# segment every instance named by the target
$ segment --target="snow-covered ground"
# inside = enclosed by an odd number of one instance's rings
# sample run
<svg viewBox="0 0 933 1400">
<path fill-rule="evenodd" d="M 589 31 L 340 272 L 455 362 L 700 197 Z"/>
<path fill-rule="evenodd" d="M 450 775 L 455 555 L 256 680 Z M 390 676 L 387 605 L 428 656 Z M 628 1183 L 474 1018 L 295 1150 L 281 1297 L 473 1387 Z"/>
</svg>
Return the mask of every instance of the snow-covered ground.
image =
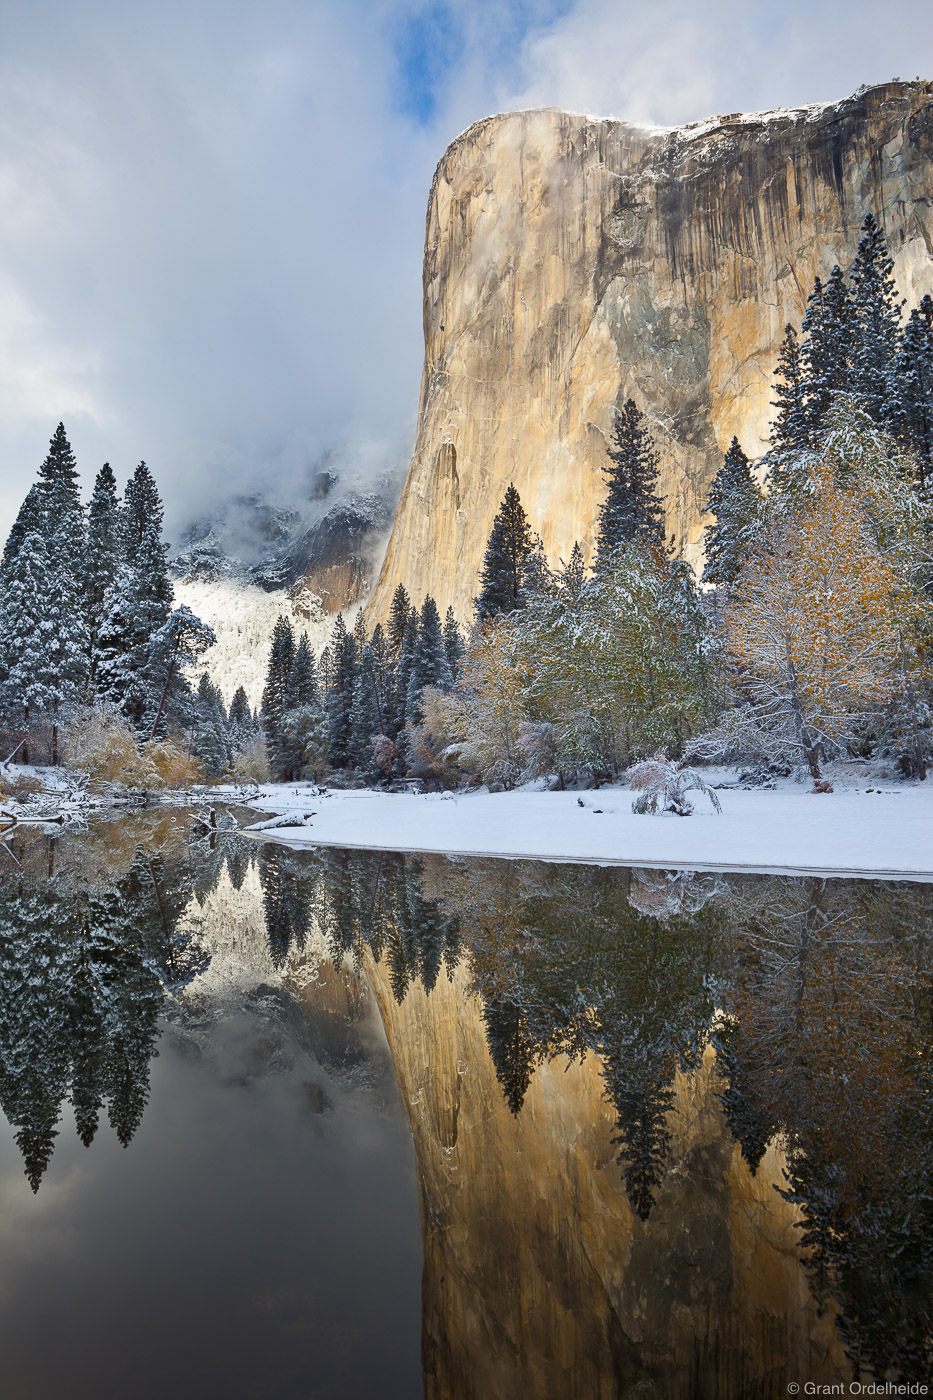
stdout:
<svg viewBox="0 0 933 1400">
<path fill-rule="evenodd" d="M 814 795 L 803 785 L 789 783 L 774 790 L 719 790 L 723 815 L 715 815 L 705 797 L 696 793 L 696 811 L 689 817 L 631 814 L 632 792 L 615 786 L 582 793 L 521 790 L 517 792 L 409 795 L 367 791 L 331 791 L 317 797 L 307 785 L 269 785 L 255 804 L 265 812 L 295 815 L 295 825 L 262 833 L 262 837 L 297 846 L 332 845 L 363 848 L 486 855 L 698 869 L 733 869 L 899 876 L 933 880 L 933 781 L 905 786 L 890 780 L 847 785 L 831 794 Z"/>
</svg>

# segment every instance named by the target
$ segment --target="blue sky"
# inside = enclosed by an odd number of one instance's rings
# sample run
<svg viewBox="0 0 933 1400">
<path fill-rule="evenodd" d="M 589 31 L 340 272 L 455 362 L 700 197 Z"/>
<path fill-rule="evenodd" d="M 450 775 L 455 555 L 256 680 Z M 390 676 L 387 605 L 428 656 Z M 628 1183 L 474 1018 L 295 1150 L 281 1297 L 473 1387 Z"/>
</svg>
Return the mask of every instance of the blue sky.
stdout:
<svg viewBox="0 0 933 1400">
<path fill-rule="evenodd" d="M 107 459 L 122 478 L 144 456 L 164 488 L 170 529 L 220 496 L 261 483 L 294 498 L 320 454 L 334 448 L 361 480 L 405 464 L 413 433 L 421 361 L 421 262 L 425 204 L 433 170 L 447 143 L 475 119 L 513 106 L 550 105 L 672 125 L 715 113 L 840 98 L 862 83 L 933 74 L 933 29 L 926 0 L 891 0 L 879 25 L 877 5 L 864 3 L 717 4 L 612 0 L 450 0 L 437 4 L 408 0 L 145 0 L 0 0 L 0 537 L 4 534 L 62 417 L 87 478 Z"/>
</svg>

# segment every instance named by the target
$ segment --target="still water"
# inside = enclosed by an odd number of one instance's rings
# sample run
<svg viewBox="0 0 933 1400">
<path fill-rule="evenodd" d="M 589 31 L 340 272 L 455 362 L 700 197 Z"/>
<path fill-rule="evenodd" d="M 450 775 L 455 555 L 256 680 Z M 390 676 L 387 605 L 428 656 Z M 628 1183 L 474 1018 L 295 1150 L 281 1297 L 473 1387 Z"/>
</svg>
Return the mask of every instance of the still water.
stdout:
<svg viewBox="0 0 933 1400">
<path fill-rule="evenodd" d="M 15 835 L 0 858 L 0 1393 L 14 1400 L 96 1397 L 454 1397 L 458 1400 L 784 1396 L 790 1383 L 930 1379 L 933 1114 L 933 885 L 671 872 L 328 850 L 295 852 L 230 836 L 193 840 L 182 813 L 153 813 L 77 836 Z"/>
</svg>

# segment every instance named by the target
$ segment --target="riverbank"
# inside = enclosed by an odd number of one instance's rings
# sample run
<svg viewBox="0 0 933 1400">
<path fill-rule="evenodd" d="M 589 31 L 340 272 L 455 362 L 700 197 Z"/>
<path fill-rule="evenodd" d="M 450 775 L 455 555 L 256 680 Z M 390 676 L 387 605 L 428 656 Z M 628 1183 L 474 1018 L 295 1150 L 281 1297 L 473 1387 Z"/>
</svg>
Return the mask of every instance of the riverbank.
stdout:
<svg viewBox="0 0 933 1400">
<path fill-rule="evenodd" d="M 619 785 L 585 792 L 550 792 L 393 794 L 367 790 L 315 790 L 309 785 L 266 785 L 252 804 L 263 811 L 294 817 L 294 823 L 255 833 L 258 838 L 298 847 L 321 845 L 390 850 L 697 869 L 757 870 L 933 880 L 933 783 L 903 784 L 886 780 L 818 795 L 792 782 L 772 790 L 719 789 L 722 814 L 717 816 L 703 794 L 694 794 L 697 810 L 689 817 L 632 814 L 632 791 Z"/>
</svg>

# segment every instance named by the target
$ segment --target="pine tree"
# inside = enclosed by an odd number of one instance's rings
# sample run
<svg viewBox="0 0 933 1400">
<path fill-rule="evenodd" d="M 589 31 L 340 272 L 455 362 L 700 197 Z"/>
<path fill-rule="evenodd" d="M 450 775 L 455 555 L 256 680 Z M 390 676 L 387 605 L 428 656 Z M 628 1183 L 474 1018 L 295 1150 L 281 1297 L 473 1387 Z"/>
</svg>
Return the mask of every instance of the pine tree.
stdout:
<svg viewBox="0 0 933 1400">
<path fill-rule="evenodd" d="M 497 1077 L 511 1113 L 516 1117 L 521 1109 L 533 1074 L 535 1059 L 534 1045 L 528 1035 L 524 1016 L 519 1006 L 508 1000 L 490 1000 L 484 1004 L 483 1015 L 487 1044 Z"/>
<path fill-rule="evenodd" d="M 408 694 L 413 662 L 418 640 L 419 615 L 413 608 L 409 615 L 395 670 L 395 717 L 396 729 L 390 736 L 404 754 L 405 747 L 405 729 L 408 718 Z"/>
<path fill-rule="evenodd" d="M 246 751 L 256 738 L 258 727 L 254 718 L 245 689 L 241 684 L 235 692 L 230 705 L 228 723 L 229 738 L 231 749 L 234 755 L 240 754 Z"/>
<path fill-rule="evenodd" d="M 121 706 L 123 712 L 137 724 L 144 724 L 147 712 L 151 718 L 158 706 L 158 691 L 153 695 L 153 668 L 149 665 L 152 641 L 168 621 L 172 611 L 173 593 L 167 565 L 167 547 L 161 539 L 163 510 L 155 483 L 145 463 L 140 464 L 127 486 L 120 516 L 121 547 L 124 560 L 102 606 L 94 664 L 100 692 Z"/>
<path fill-rule="evenodd" d="M 381 698 L 378 693 L 375 657 L 371 646 L 367 643 L 362 650 L 354 682 L 349 753 L 351 764 L 358 778 L 368 783 L 376 782 L 381 775 L 375 760 L 373 738 L 384 731 L 381 719 Z"/>
<path fill-rule="evenodd" d="M 313 706 L 321 704 L 317 682 L 314 657 L 307 634 L 303 632 L 297 645 L 287 687 L 286 703 L 287 707 Z"/>
<path fill-rule="evenodd" d="M 789 324 L 785 327 L 785 337 L 781 345 L 774 375 L 774 398 L 771 403 L 778 411 L 770 435 L 772 456 L 806 449 L 809 439 L 809 432 L 805 399 L 805 367 L 802 348 L 793 325 Z M 707 502 L 707 509 L 713 508 Z"/>
<path fill-rule="evenodd" d="M 338 615 L 330 643 L 332 663 L 331 683 L 326 696 L 325 705 L 328 723 L 327 732 L 331 767 L 344 770 L 350 766 L 351 758 L 350 754 L 354 684 L 356 679 L 358 657 L 354 636 L 347 631 L 342 615 Z"/>
<path fill-rule="evenodd" d="M 862 225 L 863 234 L 850 272 L 853 318 L 853 347 L 850 389 L 858 404 L 880 425 L 886 421 L 892 386 L 892 366 L 899 344 L 901 307 L 893 277 L 893 262 L 889 256 L 884 233 L 869 212 Z"/>
<path fill-rule="evenodd" d="M 204 672 L 200 677 L 195 708 L 195 720 L 193 746 L 194 752 L 204 765 L 208 778 L 218 779 L 228 770 L 231 756 L 228 746 L 222 696 Z"/>
<path fill-rule="evenodd" d="M 290 679 L 295 656 L 294 634 L 290 621 L 281 615 L 273 628 L 266 679 L 261 706 L 261 720 L 270 763 L 278 778 L 287 777 L 288 755 L 284 752 L 283 737 L 283 726 L 287 710 Z"/>
<path fill-rule="evenodd" d="M 619 547 L 636 539 L 664 544 L 664 504 L 656 492 L 658 469 L 657 453 L 641 413 L 634 402 L 630 399 L 615 415 L 611 446 L 608 453 L 611 464 L 605 472 L 609 487 L 607 497 L 599 507 L 596 562 L 598 568 L 604 566 Z"/>
<path fill-rule="evenodd" d="M 915 455 L 917 462 L 917 483 L 923 491 L 930 479 L 933 466 L 933 299 L 928 293 L 911 313 L 903 333 L 893 365 L 894 390 L 888 422 L 900 442 Z"/>
<path fill-rule="evenodd" d="M 816 446 L 834 395 L 849 391 L 853 350 L 854 316 L 851 296 L 840 268 L 835 265 L 825 286 L 817 276 L 802 327 L 804 338 L 801 350 L 804 386 L 806 434 L 801 433 L 797 447 Z"/>
<path fill-rule="evenodd" d="M 57 566 L 65 568 L 72 578 L 78 580 L 83 569 L 86 538 L 83 506 L 80 497 L 75 457 L 61 422 L 51 440 L 48 455 L 39 470 L 39 485 L 44 497 L 46 538 L 50 541 L 56 536 L 54 559 Z"/>
<path fill-rule="evenodd" d="M 22 504 L 6 541 L 0 566 L 0 580 L 4 577 L 6 572 L 11 566 L 28 534 L 35 533 L 46 539 L 47 534 L 45 493 L 39 484 L 35 484 L 30 489 Z"/>
<path fill-rule="evenodd" d="M 456 681 L 465 653 L 465 648 L 459 624 L 453 612 L 453 607 L 449 606 L 446 613 L 443 628 L 444 642 L 448 665 L 452 681 Z"/>
<path fill-rule="evenodd" d="M 84 698 L 87 676 L 87 642 L 79 596 L 64 560 L 53 562 L 56 538 L 50 549 L 41 535 L 32 531 L 23 541 L 18 554 L 4 574 L 5 591 L 0 609 L 0 648 L 3 654 L 5 707 L 28 732 L 34 719 L 44 715 L 52 721 L 52 763 L 57 763 L 58 724 L 62 709 Z"/>
<path fill-rule="evenodd" d="M 714 584 L 732 584 L 744 562 L 750 545 L 750 534 L 757 519 L 761 495 L 749 461 L 737 440 L 734 436 L 722 466 L 714 479 L 707 497 L 705 509 L 714 515 L 715 521 L 707 526 L 704 533 L 706 561 L 702 581 Z"/>
<path fill-rule="evenodd" d="M 400 582 L 394 592 L 390 608 L 387 636 L 389 651 L 393 660 L 397 660 L 401 650 L 409 620 L 414 610 L 407 591 Z"/>
<path fill-rule="evenodd" d="M 97 476 L 88 509 L 87 546 L 82 572 L 82 582 L 85 601 L 85 613 L 93 652 L 106 594 L 115 579 L 120 560 L 120 512 L 115 479 L 109 463 L 105 463 Z"/>
<path fill-rule="evenodd" d="M 427 594 L 420 615 L 417 641 L 414 649 L 407 690 L 406 713 L 407 723 L 420 724 L 423 719 L 421 704 L 422 692 L 427 686 L 448 691 L 453 683 L 448 662 L 445 641 L 436 604 L 431 596 Z"/>
<path fill-rule="evenodd" d="M 523 584 L 525 563 L 532 548 L 532 539 L 528 519 L 514 485 L 510 483 L 495 519 L 488 541 L 480 576 L 480 591 L 474 602 L 477 620 L 481 622 L 522 607 L 524 602 Z"/>
</svg>

